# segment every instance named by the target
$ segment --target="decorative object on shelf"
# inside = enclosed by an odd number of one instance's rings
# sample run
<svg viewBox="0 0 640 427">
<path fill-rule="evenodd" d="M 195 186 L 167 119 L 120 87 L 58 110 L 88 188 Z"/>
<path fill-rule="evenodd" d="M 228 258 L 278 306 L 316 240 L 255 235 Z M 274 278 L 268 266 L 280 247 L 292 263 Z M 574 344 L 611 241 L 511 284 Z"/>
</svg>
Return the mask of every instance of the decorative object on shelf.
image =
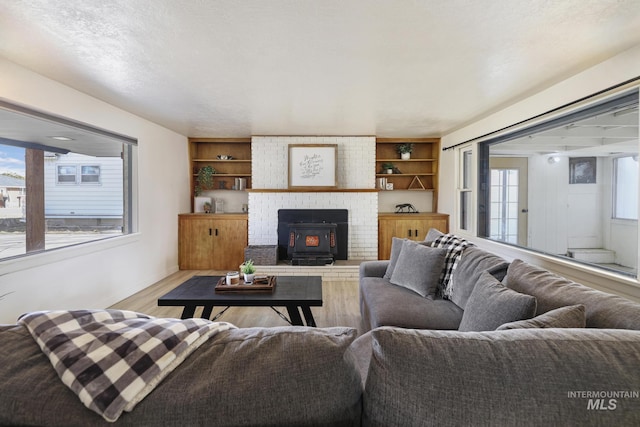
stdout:
<svg viewBox="0 0 640 427">
<path fill-rule="evenodd" d="M 216 199 L 215 202 L 215 213 L 224 213 L 224 201 L 221 199 Z"/>
<path fill-rule="evenodd" d="M 239 267 L 244 276 L 244 281 L 247 285 L 248 284 L 252 283 L 254 279 L 256 269 L 254 265 L 253 259 L 249 259 L 241 264 L 240 265 Z"/>
<path fill-rule="evenodd" d="M 394 188 L 394 184 L 390 182 L 389 181 L 386 185 L 386 190 L 393 190 Z"/>
<path fill-rule="evenodd" d="M 212 166 L 208 165 L 204 166 L 198 170 L 197 179 L 197 184 L 195 188 L 195 194 L 200 195 L 202 191 L 212 189 L 213 185 L 213 175 L 217 172 Z"/>
<path fill-rule="evenodd" d="M 412 143 L 401 143 L 403 144 L 398 144 L 396 147 L 396 151 L 401 155 L 401 159 L 404 160 L 408 160 L 410 159 L 414 144 Z"/>
<path fill-rule="evenodd" d="M 383 173 L 389 174 L 393 174 L 394 173 L 394 169 L 395 167 L 393 163 L 384 163 L 382 166 Z"/>
<path fill-rule="evenodd" d="M 330 188 L 337 188 L 337 144 L 289 144 L 289 188 L 307 188 L 311 189 Z"/>
<path fill-rule="evenodd" d="M 405 204 L 400 204 L 396 205 L 395 213 L 419 213 L 418 211 L 412 204 L 408 203 L 403 203 Z"/>
<path fill-rule="evenodd" d="M 426 189 L 419 177 L 416 175 L 411 182 L 408 188 L 409 190 L 416 189 L 420 189 L 424 190 Z M 413 186 L 417 183 L 418 186 L 419 184 L 419 188 Z"/>
<path fill-rule="evenodd" d="M 217 158 L 220 160 L 231 160 L 234 158 L 230 155 L 217 155 Z"/>
<path fill-rule="evenodd" d="M 205 213 L 210 213 L 212 209 L 212 205 L 210 201 L 208 201 L 203 204 L 203 208 Z"/>
<path fill-rule="evenodd" d="M 210 208 L 212 200 L 211 197 L 198 196 L 194 198 L 194 212 L 196 213 L 200 213 L 205 212 L 205 204 L 209 204 Z"/>
<path fill-rule="evenodd" d="M 383 178 L 378 178 L 378 188 L 381 190 L 386 190 L 387 180 L 387 178 Z"/>
<path fill-rule="evenodd" d="M 237 190 L 242 191 L 246 190 L 246 178 L 235 178 L 234 181 L 234 189 Z"/>
</svg>

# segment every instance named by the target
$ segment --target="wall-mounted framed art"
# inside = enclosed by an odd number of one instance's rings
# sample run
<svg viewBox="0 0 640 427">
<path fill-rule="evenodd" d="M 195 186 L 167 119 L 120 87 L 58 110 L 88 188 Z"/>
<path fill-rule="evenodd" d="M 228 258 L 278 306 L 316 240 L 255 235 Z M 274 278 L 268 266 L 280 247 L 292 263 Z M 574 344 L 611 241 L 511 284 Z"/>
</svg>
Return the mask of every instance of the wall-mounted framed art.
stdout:
<svg viewBox="0 0 640 427">
<path fill-rule="evenodd" d="M 337 144 L 289 144 L 289 168 L 288 175 L 289 179 L 288 184 L 290 189 L 329 189 L 337 187 Z"/>
</svg>

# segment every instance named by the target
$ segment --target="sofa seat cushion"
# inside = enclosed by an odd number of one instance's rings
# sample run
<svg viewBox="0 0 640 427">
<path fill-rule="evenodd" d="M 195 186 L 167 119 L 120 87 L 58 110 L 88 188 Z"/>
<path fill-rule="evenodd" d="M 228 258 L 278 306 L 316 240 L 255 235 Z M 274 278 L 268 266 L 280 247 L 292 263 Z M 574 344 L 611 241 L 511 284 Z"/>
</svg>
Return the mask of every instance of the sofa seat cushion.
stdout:
<svg viewBox="0 0 640 427">
<path fill-rule="evenodd" d="M 405 240 L 403 244 L 396 264 L 390 279 L 392 284 L 404 287 L 413 291 L 423 297 L 434 299 L 444 265 L 447 250 L 429 247 L 420 244 L 410 240 Z"/>
<path fill-rule="evenodd" d="M 318 328 L 296 327 L 236 329 L 219 333 L 196 350 L 130 413 L 124 413 L 116 423 L 109 423 L 85 407 L 60 380 L 49 362 L 24 326 L 0 326 L 0 395 L 12 397 L 0 400 L 0 425 L 82 426 L 87 425 L 169 425 L 360 425 L 362 384 L 354 358 L 348 355 L 347 349 L 357 335 L 353 328 Z"/>
<path fill-rule="evenodd" d="M 523 329 L 528 328 L 584 328 L 586 324 L 585 308 L 584 305 L 575 305 L 573 306 L 562 307 L 537 316 L 531 319 L 522 320 L 513 322 L 505 323 L 495 330 Z"/>
<path fill-rule="evenodd" d="M 636 355 L 640 353 L 640 331 L 576 329 L 527 329 L 489 332 L 421 331 L 385 327 L 372 331 L 373 346 L 364 395 L 363 425 L 432 426 L 492 425 L 499 426 L 534 425 L 640 425 L 640 398 L 618 398 L 615 410 L 588 410 L 589 399 L 580 393 L 587 391 L 638 391 L 640 384 L 640 372 Z M 604 406 L 610 405 L 609 398 L 605 398 Z"/>
<path fill-rule="evenodd" d="M 366 277 L 360 279 L 360 290 L 361 310 L 363 314 L 363 327 L 367 330 L 386 325 L 408 328 L 431 329 L 458 329 L 462 316 L 462 310 L 451 301 L 440 299 L 431 300 L 421 297 L 411 290 L 391 284 L 388 280 L 382 278 Z"/>
<path fill-rule="evenodd" d="M 602 292 L 564 278 L 546 270 L 516 259 L 510 264 L 504 281 L 506 286 L 516 291 L 535 296 L 537 300 L 537 314 L 541 314 L 560 307 L 579 304 L 584 304 L 586 311 L 586 326 L 592 328 L 615 328 L 640 330 L 640 304 L 619 296 Z"/>
<path fill-rule="evenodd" d="M 504 323 L 533 318 L 536 308 L 536 299 L 532 296 L 519 293 L 507 288 L 500 282 L 487 272 L 483 272 L 468 301 L 459 327 L 459 331 L 485 331 L 494 330 Z"/>
</svg>

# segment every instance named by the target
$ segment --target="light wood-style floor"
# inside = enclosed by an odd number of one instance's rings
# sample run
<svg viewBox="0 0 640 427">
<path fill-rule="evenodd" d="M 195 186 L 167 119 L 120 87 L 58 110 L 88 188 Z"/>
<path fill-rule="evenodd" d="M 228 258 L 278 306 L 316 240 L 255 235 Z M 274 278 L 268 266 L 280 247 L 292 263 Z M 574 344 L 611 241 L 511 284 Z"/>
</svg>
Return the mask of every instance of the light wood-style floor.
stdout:
<svg viewBox="0 0 640 427">
<path fill-rule="evenodd" d="M 311 308 L 317 327 L 346 326 L 359 329 L 360 318 L 358 298 L 358 280 L 323 281 L 323 306 Z M 156 300 L 194 275 L 221 275 L 225 273 L 209 270 L 181 270 L 108 308 L 137 311 L 156 317 L 170 317 L 179 318 L 182 312 L 182 307 L 159 307 Z M 285 326 L 289 324 L 269 307 L 231 307 L 217 320 L 229 322 L 239 327 L 264 327 Z M 281 312 L 286 314 L 286 307 L 275 307 Z M 196 317 L 202 313 L 199 307 L 196 311 Z M 219 312 L 221 308 L 215 308 L 214 315 Z"/>
</svg>

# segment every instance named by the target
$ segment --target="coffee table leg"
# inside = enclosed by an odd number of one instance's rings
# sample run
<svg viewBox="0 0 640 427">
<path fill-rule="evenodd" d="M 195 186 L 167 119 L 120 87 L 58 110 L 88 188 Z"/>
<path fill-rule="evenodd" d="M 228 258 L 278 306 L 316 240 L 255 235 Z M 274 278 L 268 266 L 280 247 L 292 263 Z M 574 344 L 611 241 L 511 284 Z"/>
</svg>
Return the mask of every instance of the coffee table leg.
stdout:
<svg viewBox="0 0 640 427">
<path fill-rule="evenodd" d="M 313 315 L 309 306 L 305 305 L 301 306 L 301 307 L 306 323 L 307 326 L 316 327 L 316 324 Z"/>
<path fill-rule="evenodd" d="M 182 319 L 192 318 L 194 315 L 196 306 L 194 305 L 185 305 L 185 306 L 182 313 L 181 318 Z"/>
<path fill-rule="evenodd" d="M 206 305 L 203 307 L 203 311 L 201 317 L 201 318 L 206 319 L 210 319 L 214 306 L 212 305 Z"/>
<path fill-rule="evenodd" d="M 286 306 L 291 322 L 292 325 L 297 326 L 303 326 L 302 317 L 301 319 L 300 313 L 297 306 Z"/>
</svg>

